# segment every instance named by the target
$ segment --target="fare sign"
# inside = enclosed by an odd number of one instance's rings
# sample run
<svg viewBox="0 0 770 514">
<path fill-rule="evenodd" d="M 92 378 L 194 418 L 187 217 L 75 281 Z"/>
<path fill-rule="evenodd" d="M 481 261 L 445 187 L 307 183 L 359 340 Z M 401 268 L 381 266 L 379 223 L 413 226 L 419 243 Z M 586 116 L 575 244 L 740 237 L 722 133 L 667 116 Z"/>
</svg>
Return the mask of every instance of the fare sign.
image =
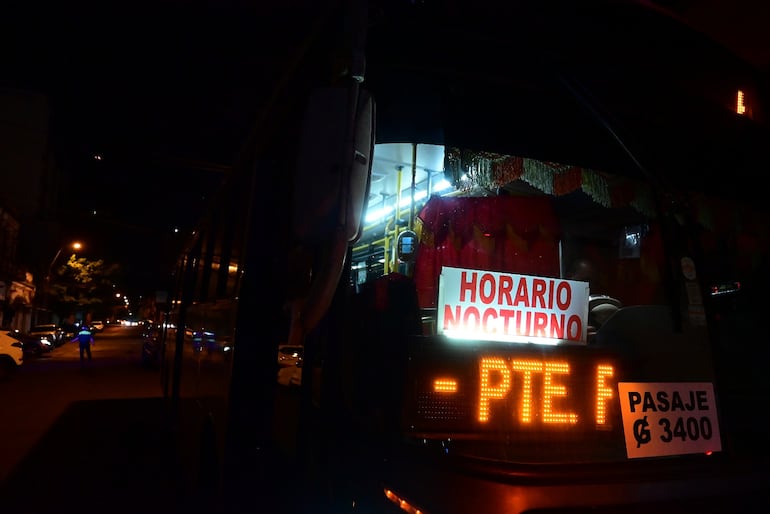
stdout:
<svg viewBox="0 0 770 514">
<path fill-rule="evenodd" d="M 628 458 L 636 458 L 696 453 L 707 453 L 721 450 L 721 441 L 713 385 L 709 383 L 640 383 L 620 382 L 618 386 L 627 452 Z"/>
<path fill-rule="evenodd" d="M 558 344 L 565 341 L 585 344 L 587 335 L 588 299 L 589 294 L 588 283 L 563 279 L 448 267 L 443 267 L 440 277 L 437 310 L 437 332 L 453 338 L 509 342 L 522 342 L 542 344 Z"/>
</svg>

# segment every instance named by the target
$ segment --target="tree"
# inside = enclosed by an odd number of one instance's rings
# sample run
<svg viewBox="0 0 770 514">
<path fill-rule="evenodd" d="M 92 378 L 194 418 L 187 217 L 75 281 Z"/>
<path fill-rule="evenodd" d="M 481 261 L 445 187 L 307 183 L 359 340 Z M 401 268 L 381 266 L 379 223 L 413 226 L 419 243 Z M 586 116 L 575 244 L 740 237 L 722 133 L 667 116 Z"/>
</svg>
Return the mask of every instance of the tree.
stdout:
<svg viewBox="0 0 770 514">
<path fill-rule="evenodd" d="M 64 317 L 78 312 L 91 313 L 105 311 L 111 306 L 114 278 L 120 271 L 120 264 L 108 264 L 101 260 L 92 260 L 72 255 L 67 262 L 55 269 L 50 288 L 50 301 L 53 309 Z"/>
</svg>

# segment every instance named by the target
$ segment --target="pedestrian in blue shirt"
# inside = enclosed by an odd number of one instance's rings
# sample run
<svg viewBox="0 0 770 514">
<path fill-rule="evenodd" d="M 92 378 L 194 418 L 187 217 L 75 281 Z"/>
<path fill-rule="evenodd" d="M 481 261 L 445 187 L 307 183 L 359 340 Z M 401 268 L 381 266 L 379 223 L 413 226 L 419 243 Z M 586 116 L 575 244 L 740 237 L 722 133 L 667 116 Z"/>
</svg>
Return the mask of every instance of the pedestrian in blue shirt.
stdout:
<svg viewBox="0 0 770 514">
<path fill-rule="evenodd" d="M 91 350 L 91 346 L 95 344 L 93 336 L 89 329 L 85 326 L 83 326 L 76 336 L 71 341 L 72 343 L 77 342 L 79 343 L 80 359 L 82 365 L 85 360 L 85 356 L 87 356 L 87 360 L 90 362 L 92 358 Z"/>
</svg>

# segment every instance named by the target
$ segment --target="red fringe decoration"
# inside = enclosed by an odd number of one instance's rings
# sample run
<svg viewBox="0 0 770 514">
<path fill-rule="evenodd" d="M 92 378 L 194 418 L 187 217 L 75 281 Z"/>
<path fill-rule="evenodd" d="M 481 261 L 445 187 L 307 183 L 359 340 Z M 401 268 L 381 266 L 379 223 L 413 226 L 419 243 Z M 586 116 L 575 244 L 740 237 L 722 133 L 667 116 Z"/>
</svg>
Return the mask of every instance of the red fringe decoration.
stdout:
<svg viewBox="0 0 770 514">
<path fill-rule="evenodd" d="M 565 171 L 554 175 L 553 182 L 553 186 L 554 194 L 558 196 L 565 195 L 581 188 L 582 184 L 582 170 L 577 167 L 571 167 Z"/>
</svg>

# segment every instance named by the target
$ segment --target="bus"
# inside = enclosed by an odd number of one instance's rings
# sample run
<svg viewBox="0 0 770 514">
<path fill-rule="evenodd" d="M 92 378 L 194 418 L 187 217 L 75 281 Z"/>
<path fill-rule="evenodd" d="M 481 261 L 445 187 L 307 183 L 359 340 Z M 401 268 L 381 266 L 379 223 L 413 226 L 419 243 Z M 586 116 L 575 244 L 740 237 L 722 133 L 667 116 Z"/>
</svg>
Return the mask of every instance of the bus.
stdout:
<svg viewBox="0 0 770 514">
<path fill-rule="evenodd" d="M 383 2 L 318 3 L 304 39 L 297 44 L 240 155 L 174 269 L 160 352 L 162 385 L 174 429 L 172 454 L 186 472 L 180 478 L 186 510 L 211 512 L 518 513 L 766 512 L 770 504 L 765 367 L 769 344 L 762 324 L 767 305 L 768 208 L 758 177 L 767 144 L 766 77 L 668 13 L 642 2 Z M 287 365 L 278 353 L 285 347 L 301 349 Z"/>
</svg>

